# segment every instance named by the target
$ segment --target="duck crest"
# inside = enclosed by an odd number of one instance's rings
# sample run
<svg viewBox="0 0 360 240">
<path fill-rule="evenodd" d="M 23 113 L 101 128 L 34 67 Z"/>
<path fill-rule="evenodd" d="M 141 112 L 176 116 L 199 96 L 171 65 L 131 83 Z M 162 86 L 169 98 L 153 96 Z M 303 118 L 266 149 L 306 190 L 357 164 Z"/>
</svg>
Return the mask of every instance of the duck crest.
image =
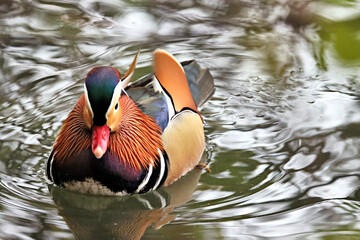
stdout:
<svg viewBox="0 0 360 240">
<path fill-rule="evenodd" d="M 152 118 L 142 112 L 134 102 L 127 96 L 123 95 L 119 100 L 120 107 L 123 111 L 122 120 L 121 118 L 120 126 L 116 132 L 110 135 L 109 146 L 110 152 L 129 165 L 133 168 L 139 170 L 143 168 L 148 169 L 150 165 L 157 165 L 159 157 L 159 149 L 162 153 L 164 151 L 161 139 L 161 129 Z"/>
</svg>

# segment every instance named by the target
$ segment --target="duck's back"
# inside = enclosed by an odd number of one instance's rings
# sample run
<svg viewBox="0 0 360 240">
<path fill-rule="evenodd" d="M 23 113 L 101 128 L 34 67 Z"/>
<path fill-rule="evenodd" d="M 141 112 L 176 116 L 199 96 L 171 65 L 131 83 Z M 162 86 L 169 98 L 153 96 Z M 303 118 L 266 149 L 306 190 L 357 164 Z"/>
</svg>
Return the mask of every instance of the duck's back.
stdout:
<svg viewBox="0 0 360 240">
<path fill-rule="evenodd" d="M 126 91 L 129 96 L 139 107 L 143 112 L 155 119 L 158 125 L 164 130 L 169 122 L 169 112 L 170 110 L 168 106 L 166 97 L 161 93 L 155 91 L 153 86 L 154 74 L 151 73 L 130 84 L 126 89 Z M 213 78 L 208 69 L 202 69 L 198 63 L 194 60 L 190 60 L 181 63 L 184 70 L 191 94 L 195 103 L 196 107 L 200 107 L 211 98 L 215 91 Z"/>
</svg>

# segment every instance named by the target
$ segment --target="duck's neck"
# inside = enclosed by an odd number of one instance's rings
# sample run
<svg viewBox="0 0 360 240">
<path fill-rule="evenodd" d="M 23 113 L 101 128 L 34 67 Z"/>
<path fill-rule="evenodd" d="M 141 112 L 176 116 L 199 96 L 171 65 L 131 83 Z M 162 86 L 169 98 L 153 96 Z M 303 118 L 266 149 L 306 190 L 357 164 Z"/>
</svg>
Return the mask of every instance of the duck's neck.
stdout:
<svg viewBox="0 0 360 240">
<path fill-rule="evenodd" d="M 155 165 L 159 155 L 159 150 L 163 152 L 163 148 L 161 138 L 161 129 L 152 118 L 142 112 L 136 104 L 127 96 L 123 95 L 120 99 L 119 104 L 120 109 L 122 109 L 122 117 L 117 131 L 111 134 L 108 147 L 111 153 L 118 157 L 120 161 L 123 161 L 135 169 L 141 170 L 143 168 L 147 169 L 150 164 Z"/>
</svg>

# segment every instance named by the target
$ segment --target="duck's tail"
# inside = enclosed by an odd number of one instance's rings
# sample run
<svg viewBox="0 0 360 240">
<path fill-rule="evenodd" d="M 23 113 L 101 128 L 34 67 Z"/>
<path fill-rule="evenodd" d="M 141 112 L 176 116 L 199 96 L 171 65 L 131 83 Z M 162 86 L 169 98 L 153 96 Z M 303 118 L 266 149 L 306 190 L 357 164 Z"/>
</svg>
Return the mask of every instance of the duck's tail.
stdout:
<svg viewBox="0 0 360 240">
<path fill-rule="evenodd" d="M 214 82 L 213 78 L 208 69 L 201 69 L 200 65 L 194 60 L 183 62 L 182 63 L 190 89 L 192 95 L 195 103 L 197 107 L 200 107 L 207 101 L 212 97 L 215 91 Z"/>
</svg>

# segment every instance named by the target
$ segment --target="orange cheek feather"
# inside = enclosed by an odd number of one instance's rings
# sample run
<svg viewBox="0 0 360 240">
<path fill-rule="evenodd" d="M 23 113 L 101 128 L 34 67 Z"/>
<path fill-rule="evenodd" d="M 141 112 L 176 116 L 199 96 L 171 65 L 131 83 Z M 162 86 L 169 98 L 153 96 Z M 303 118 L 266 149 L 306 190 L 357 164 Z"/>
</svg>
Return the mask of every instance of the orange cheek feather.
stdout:
<svg viewBox="0 0 360 240">
<path fill-rule="evenodd" d="M 107 119 L 106 125 L 110 128 L 111 132 L 115 132 L 117 131 L 121 121 L 122 120 L 123 112 L 122 103 L 123 97 L 124 96 L 120 97 L 119 102 L 118 100 L 119 107 L 117 111 L 114 110 L 114 106 L 112 106 L 110 112 L 106 115 Z"/>
<path fill-rule="evenodd" d="M 110 130 L 108 126 L 107 125 L 99 126 L 101 127 L 97 126 L 94 125 L 92 131 L 92 151 L 96 158 L 100 159 L 107 150 L 109 140 Z"/>
<path fill-rule="evenodd" d="M 85 106 L 84 109 L 84 119 L 85 123 L 88 128 L 91 128 L 92 124 L 93 126 L 92 115 L 87 106 Z"/>
</svg>

